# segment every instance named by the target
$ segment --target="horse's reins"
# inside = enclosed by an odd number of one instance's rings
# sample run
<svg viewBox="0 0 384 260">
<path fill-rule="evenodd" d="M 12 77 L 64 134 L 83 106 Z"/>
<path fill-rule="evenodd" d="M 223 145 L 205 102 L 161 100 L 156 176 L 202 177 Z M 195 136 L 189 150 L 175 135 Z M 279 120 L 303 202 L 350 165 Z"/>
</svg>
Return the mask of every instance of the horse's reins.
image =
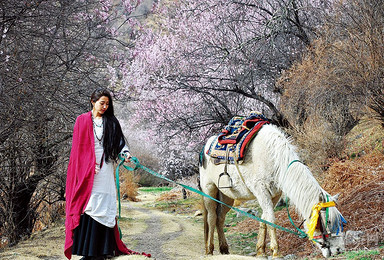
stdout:
<svg viewBox="0 0 384 260">
<path fill-rule="evenodd" d="M 139 160 L 135 157 L 130 158 L 131 162 L 136 166 L 130 167 L 124 164 L 125 159 L 120 156 L 118 157 L 122 160 L 119 164 L 116 169 L 116 183 L 118 196 L 118 200 L 119 218 L 121 218 L 121 208 L 120 197 L 119 174 L 119 170 L 120 166 L 122 166 L 129 171 L 133 171 L 139 168 L 157 177 L 165 180 L 169 182 L 183 187 L 186 189 L 203 196 L 221 204 L 248 217 L 281 230 L 298 236 L 301 238 L 306 238 L 309 236 L 293 224 L 299 232 L 296 232 L 290 229 L 280 226 L 276 224 L 260 218 L 254 215 L 249 213 L 227 204 L 201 191 L 184 184 L 176 182 L 140 164 Z M 301 162 L 298 160 L 294 160 L 288 165 L 287 169 L 295 162 Z M 320 244 L 324 244 L 314 238 L 309 240 L 311 240 Z"/>
</svg>

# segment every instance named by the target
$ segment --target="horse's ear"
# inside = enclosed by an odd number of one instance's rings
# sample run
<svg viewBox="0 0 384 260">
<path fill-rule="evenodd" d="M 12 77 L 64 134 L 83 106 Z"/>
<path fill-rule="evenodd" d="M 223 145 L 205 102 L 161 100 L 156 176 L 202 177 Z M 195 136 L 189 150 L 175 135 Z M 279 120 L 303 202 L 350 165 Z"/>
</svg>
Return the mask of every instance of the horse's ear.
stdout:
<svg viewBox="0 0 384 260">
<path fill-rule="evenodd" d="M 337 194 L 332 197 L 331 196 L 331 201 L 334 201 L 336 204 L 339 198 L 340 194 L 339 192 L 338 194 Z"/>
<path fill-rule="evenodd" d="M 325 202 L 326 201 L 324 196 L 323 193 L 320 193 L 319 198 L 320 203 L 321 202 Z"/>
</svg>

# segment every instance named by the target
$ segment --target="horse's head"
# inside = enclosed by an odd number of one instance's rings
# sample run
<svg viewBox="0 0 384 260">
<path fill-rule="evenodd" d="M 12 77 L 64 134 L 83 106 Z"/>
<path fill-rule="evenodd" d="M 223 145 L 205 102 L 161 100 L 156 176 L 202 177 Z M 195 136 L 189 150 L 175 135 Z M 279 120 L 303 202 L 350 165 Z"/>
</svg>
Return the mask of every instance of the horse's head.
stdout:
<svg viewBox="0 0 384 260">
<path fill-rule="evenodd" d="M 310 224 L 309 222 L 308 227 L 308 234 L 311 240 L 313 234 L 313 240 L 315 243 L 321 250 L 324 257 L 328 257 L 339 254 L 345 251 L 345 246 L 343 228 L 343 223 L 347 223 L 335 206 L 338 196 L 337 194 L 336 196 L 327 198 L 321 202 L 313 207 Z M 313 233 L 311 235 L 311 229 L 314 229 Z"/>
<path fill-rule="evenodd" d="M 344 252 L 345 250 L 344 233 L 342 232 L 338 234 L 335 233 L 327 234 L 324 239 L 321 233 L 319 232 L 320 233 L 315 233 L 314 240 L 316 240 L 315 244 L 321 251 L 323 256 L 326 258 L 340 254 Z"/>
</svg>

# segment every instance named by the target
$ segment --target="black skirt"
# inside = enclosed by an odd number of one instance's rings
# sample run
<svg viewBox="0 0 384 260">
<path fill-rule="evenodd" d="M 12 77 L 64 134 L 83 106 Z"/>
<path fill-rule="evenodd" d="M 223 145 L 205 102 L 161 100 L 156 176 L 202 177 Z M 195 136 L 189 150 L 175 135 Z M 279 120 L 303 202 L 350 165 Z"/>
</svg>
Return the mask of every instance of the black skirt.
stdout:
<svg viewBox="0 0 384 260">
<path fill-rule="evenodd" d="M 115 255 L 116 245 L 114 234 L 114 228 L 110 228 L 103 225 L 96 221 L 86 214 L 82 214 L 80 218 L 80 222 L 79 226 L 75 228 L 74 233 L 73 243 L 72 250 L 72 254 L 82 256 L 108 256 L 110 257 Z"/>
</svg>

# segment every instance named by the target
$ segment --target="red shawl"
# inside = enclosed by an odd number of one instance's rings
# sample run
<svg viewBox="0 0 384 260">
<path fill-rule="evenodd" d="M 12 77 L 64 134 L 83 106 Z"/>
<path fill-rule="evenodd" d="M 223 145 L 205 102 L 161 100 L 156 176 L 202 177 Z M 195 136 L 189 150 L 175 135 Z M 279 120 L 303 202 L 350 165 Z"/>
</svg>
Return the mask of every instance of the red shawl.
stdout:
<svg viewBox="0 0 384 260">
<path fill-rule="evenodd" d="M 66 233 L 64 253 L 67 258 L 71 260 L 74 230 L 79 224 L 80 220 L 80 216 L 84 211 L 90 197 L 92 189 L 95 170 L 95 164 L 96 160 L 95 155 L 92 116 L 91 111 L 78 116 L 74 127 L 71 153 L 67 172 L 66 189 L 66 218 L 65 223 Z M 116 254 L 139 254 L 128 249 L 120 238 L 117 223 L 114 228 L 117 247 Z"/>
</svg>

